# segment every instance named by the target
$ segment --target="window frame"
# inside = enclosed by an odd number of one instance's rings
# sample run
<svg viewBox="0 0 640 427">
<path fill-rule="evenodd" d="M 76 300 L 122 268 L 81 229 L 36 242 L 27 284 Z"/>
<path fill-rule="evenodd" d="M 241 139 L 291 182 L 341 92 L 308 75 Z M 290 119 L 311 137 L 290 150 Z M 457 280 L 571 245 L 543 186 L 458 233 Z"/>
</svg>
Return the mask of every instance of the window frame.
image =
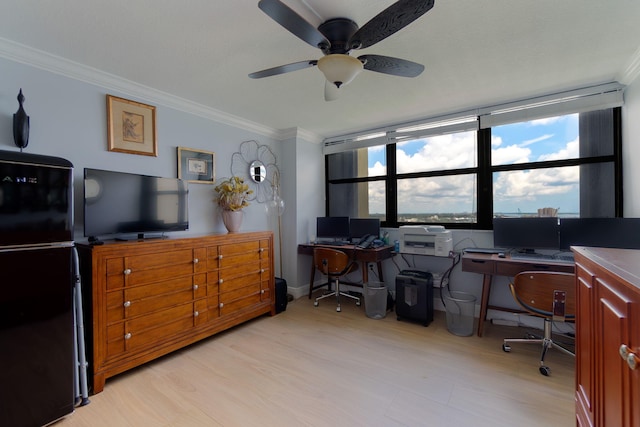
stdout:
<svg viewBox="0 0 640 427">
<path fill-rule="evenodd" d="M 563 167 L 599 163 L 613 163 L 614 171 L 614 207 L 615 217 L 621 217 L 623 213 L 622 148 L 622 139 L 621 106 L 601 108 L 604 109 L 611 108 L 612 112 L 613 142 L 613 154 L 609 155 L 557 160 L 529 162 L 525 163 L 492 165 L 491 152 L 491 127 L 477 129 L 477 166 L 473 167 L 421 172 L 414 172 L 402 174 L 397 174 L 396 142 L 390 142 L 386 144 L 387 175 L 371 177 L 347 178 L 328 180 L 330 152 L 325 155 L 325 173 L 326 215 L 330 214 L 331 210 L 329 193 L 331 184 L 342 184 L 385 181 L 386 201 L 385 220 L 380 224 L 384 227 L 395 228 L 409 223 L 398 221 L 398 209 L 397 198 L 398 180 L 410 178 L 424 178 L 465 174 L 476 174 L 477 184 L 477 207 L 475 223 L 437 223 L 451 229 L 470 229 L 491 230 L 493 215 L 493 173 L 500 172 Z M 427 222 L 410 224 L 433 224 Z"/>
</svg>

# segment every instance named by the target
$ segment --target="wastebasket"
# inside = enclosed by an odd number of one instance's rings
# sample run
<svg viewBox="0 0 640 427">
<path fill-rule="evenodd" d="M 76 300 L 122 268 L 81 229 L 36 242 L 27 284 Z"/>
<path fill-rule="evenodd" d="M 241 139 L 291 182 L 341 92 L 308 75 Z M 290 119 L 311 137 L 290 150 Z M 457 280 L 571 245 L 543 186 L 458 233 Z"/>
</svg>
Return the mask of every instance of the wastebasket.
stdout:
<svg viewBox="0 0 640 427">
<path fill-rule="evenodd" d="M 380 282 L 371 282 L 369 283 L 365 283 L 363 289 L 364 294 L 365 312 L 368 318 L 381 319 L 386 316 L 387 298 L 388 290 L 384 283 Z"/>
<path fill-rule="evenodd" d="M 470 294 L 462 292 L 453 291 L 448 295 L 444 295 L 446 307 L 446 317 L 447 327 L 450 333 L 460 336 L 469 336 L 473 335 L 475 305 L 476 297 Z"/>
</svg>

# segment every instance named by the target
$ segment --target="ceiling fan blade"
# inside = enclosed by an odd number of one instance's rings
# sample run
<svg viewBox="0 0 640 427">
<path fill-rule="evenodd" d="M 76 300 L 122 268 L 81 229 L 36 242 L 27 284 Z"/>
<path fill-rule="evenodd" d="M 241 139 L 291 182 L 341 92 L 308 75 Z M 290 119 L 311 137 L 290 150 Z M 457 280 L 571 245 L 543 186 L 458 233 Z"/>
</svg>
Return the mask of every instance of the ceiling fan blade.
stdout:
<svg viewBox="0 0 640 427">
<path fill-rule="evenodd" d="M 391 75 L 405 77 L 416 77 L 422 73 L 425 67 L 421 64 L 399 58 L 377 55 L 363 55 L 357 58 L 364 63 L 364 69 L 367 70 Z"/>
<path fill-rule="evenodd" d="M 323 34 L 312 25 L 290 8 L 278 0 L 260 0 L 258 6 L 261 10 L 278 23 L 296 36 L 314 47 L 323 49 L 329 47 L 330 43 Z"/>
<path fill-rule="evenodd" d="M 399 0 L 373 18 L 360 28 L 351 38 L 349 42 L 351 49 L 362 49 L 373 45 L 388 37 L 413 22 L 431 9 L 434 4 L 434 0 Z"/>
<path fill-rule="evenodd" d="M 275 67 L 259 71 L 249 74 L 249 77 L 255 79 L 267 77 L 286 73 L 303 69 L 312 67 L 317 64 L 317 60 L 307 60 Z"/>
<path fill-rule="evenodd" d="M 341 89 L 339 88 L 334 84 L 326 80 L 325 79 L 325 84 L 324 95 L 325 101 L 332 101 L 338 99 L 340 94 Z"/>
</svg>

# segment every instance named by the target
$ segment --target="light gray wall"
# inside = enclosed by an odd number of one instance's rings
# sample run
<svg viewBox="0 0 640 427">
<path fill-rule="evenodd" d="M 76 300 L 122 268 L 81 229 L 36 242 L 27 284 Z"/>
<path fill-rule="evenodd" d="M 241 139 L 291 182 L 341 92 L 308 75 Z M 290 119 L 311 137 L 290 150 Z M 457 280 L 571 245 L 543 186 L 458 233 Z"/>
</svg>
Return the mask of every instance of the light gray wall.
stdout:
<svg viewBox="0 0 640 427">
<path fill-rule="evenodd" d="M 622 133 L 623 179 L 624 217 L 640 217 L 640 78 L 636 78 L 632 83 L 627 86 L 624 95 L 625 104 L 622 110 L 622 125 L 623 129 Z"/>
</svg>

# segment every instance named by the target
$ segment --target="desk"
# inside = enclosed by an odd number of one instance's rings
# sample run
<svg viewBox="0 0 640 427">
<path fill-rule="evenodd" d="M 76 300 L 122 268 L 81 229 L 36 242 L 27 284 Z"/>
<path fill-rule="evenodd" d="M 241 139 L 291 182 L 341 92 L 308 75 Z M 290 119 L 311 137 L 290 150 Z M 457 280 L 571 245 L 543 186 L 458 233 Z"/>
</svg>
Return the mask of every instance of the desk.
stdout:
<svg viewBox="0 0 640 427">
<path fill-rule="evenodd" d="M 316 247 L 324 247 L 336 249 L 347 253 L 353 260 L 361 262 L 363 283 L 367 283 L 368 279 L 368 273 L 367 264 L 375 262 L 377 265 L 377 270 L 380 281 L 383 281 L 382 264 L 382 260 L 389 259 L 393 256 L 393 246 L 387 245 L 376 248 L 370 248 L 364 249 L 358 248 L 354 245 L 338 245 L 316 244 L 300 244 L 298 247 L 298 253 L 313 256 L 313 249 Z M 311 263 L 309 297 L 310 299 L 314 290 L 326 285 L 318 285 L 315 289 L 313 285 L 316 269 L 313 260 Z"/>
<path fill-rule="evenodd" d="M 482 336 L 484 324 L 488 309 L 492 309 L 504 311 L 514 311 L 514 310 L 502 307 L 488 305 L 493 275 L 512 277 L 523 271 L 536 270 L 547 270 L 552 271 L 574 273 L 575 268 L 573 263 L 533 260 L 512 260 L 508 254 L 505 258 L 501 258 L 496 254 L 465 253 L 462 258 L 462 271 L 483 274 L 482 293 L 478 326 L 477 335 Z"/>
</svg>

